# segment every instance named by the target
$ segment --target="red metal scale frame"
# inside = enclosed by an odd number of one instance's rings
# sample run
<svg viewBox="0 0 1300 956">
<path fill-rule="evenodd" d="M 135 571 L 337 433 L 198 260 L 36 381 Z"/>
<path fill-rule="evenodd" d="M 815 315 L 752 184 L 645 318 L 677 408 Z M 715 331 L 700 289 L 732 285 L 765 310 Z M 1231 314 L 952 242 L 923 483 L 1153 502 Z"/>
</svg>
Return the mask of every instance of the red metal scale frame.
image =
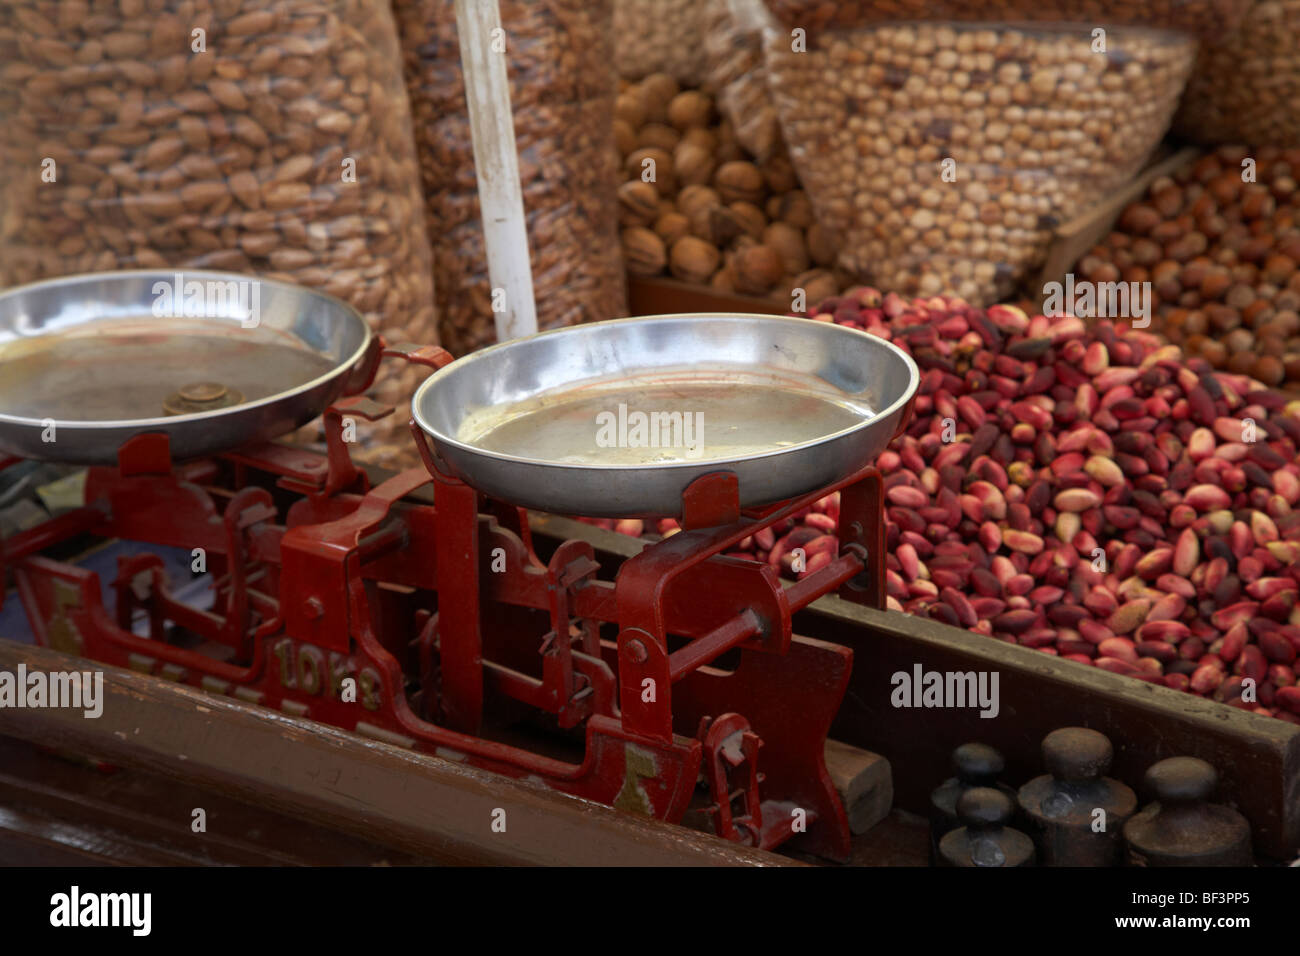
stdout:
<svg viewBox="0 0 1300 956">
<path fill-rule="evenodd" d="M 367 735 L 677 823 L 695 802 L 723 837 L 770 849 L 796 836 L 801 850 L 840 859 L 849 852 L 848 823 L 823 761 L 825 737 L 847 686 L 852 653 L 844 647 L 792 635 L 791 614 L 832 590 L 857 603 L 884 607 L 882 479 L 872 466 L 803 497 L 742 513 L 733 473 L 702 476 L 683 493 L 682 530 L 623 562 L 613 582 L 602 579 L 590 544 L 565 541 L 544 565 L 533 552 L 524 511 L 488 499 L 449 473 L 412 423 L 424 464 L 372 487 L 342 440 L 344 417 L 380 418 L 392 411 L 362 397 L 349 397 L 326 410 L 327 455 L 270 443 L 174 466 L 165 435 L 141 434 L 122 446 L 117 467 L 91 468 L 83 506 L 4 541 L 3 554 L 39 643 L 101 662 L 148 672 Z M 202 551 L 215 580 L 216 610 L 201 611 L 173 598 L 160 557 L 148 553 L 119 560 L 113 616 L 104 608 L 97 574 L 39 553 L 82 533 Z M 724 555 L 746 537 L 785 520 L 833 491 L 841 491 L 838 557 L 787 588 L 768 564 Z M 502 714 L 527 714 L 582 748 L 580 761 L 484 732 Z M 451 360 L 441 349 L 400 347 L 383 352 L 436 368 Z M 130 631 L 137 608 L 148 613 L 149 637 Z M 407 497 L 431 483 L 433 506 Z M 730 650 L 731 670 L 714 664 Z"/>
</svg>

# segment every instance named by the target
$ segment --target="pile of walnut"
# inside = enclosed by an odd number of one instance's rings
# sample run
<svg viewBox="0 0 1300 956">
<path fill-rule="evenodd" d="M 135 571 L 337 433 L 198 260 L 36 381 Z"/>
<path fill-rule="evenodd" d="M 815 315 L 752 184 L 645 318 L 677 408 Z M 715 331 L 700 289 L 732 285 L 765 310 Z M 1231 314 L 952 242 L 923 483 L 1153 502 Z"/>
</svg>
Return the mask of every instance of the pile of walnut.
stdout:
<svg viewBox="0 0 1300 956">
<path fill-rule="evenodd" d="M 787 308 L 799 309 L 794 290 L 803 289 L 805 302 L 812 304 L 853 284 L 834 270 L 841 241 L 814 222 L 812 210 L 783 147 L 760 164 L 739 145 L 728 122 L 718 119 L 712 96 L 697 89 L 682 89 L 668 74 L 658 73 L 624 86 L 616 103 L 615 136 L 623 160 L 624 183 L 618 188 L 621 235 L 627 270 L 633 276 L 649 277 L 667 274 L 688 282 L 708 285 L 721 292 L 764 297 Z"/>
</svg>

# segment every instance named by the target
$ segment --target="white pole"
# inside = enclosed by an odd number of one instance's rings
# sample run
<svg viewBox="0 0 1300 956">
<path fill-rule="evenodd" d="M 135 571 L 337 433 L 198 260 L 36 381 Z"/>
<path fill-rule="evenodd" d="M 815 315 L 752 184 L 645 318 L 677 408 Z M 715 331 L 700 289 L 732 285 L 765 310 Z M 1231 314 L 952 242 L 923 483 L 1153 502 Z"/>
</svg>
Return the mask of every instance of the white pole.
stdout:
<svg viewBox="0 0 1300 956">
<path fill-rule="evenodd" d="M 498 0 L 455 0 L 462 65 L 493 302 L 505 306 L 494 313 L 498 342 L 538 331 L 529 253 L 506 66 L 509 39 L 500 24 Z"/>
</svg>

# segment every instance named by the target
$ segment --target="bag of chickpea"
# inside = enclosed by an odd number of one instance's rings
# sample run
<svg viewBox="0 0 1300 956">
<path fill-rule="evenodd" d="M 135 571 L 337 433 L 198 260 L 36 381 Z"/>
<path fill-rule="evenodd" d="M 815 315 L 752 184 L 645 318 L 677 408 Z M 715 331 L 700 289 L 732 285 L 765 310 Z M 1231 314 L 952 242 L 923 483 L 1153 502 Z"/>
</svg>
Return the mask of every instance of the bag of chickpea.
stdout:
<svg viewBox="0 0 1300 956">
<path fill-rule="evenodd" d="M 774 16 L 788 29 L 801 28 L 808 32 L 829 28 L 857 28 L 891 21 L 1042 22 L 1070 22 L 1091 27 L 1138 26 L 1194 32 L 1208 38 L 1221 35 L 1237 24 L 1250 0 L 763 0 Z"/>
<path fill-rule="evenodd" d="M 1005 299 L 1042 262 L 1055 229 L 1140 171 L 1168 127 L 1194 57 L 1194 40 L 1186 34 L 1137 28 L 1110 29 L 1103 53 L 1086 27 L 1031 25 L 902 23 L 809 35 L 805 50 L 780 28 L 764 33 L 769 84 L 792 160 L 821 225 L 845 238 L 838 264 L 864 282 L 904 295 L 957 295 L 978 306 Z"/>
<path fill-rule="evenodd" d="M 1300 38 L 1300 0 L 1258 0 L 1250 6 L 1237 29 L 1217 39 L 1204 41 L 1174 125 L 1180 136 L 1204 144 L 1239 143 L 1285 147 L 1300 146 Z"/>
<path fill-rule="evenodd" d="M 147 268 L 206 268 L 261 275 L 323 290 L 351 303 L 391 339 L 438 343 L 429 246 L 424 230 L 418 171 L 394 24 L 386 0 L 13 0 L 0 7 L 0 114 L 6 125 L 0 144 L 0 286 L 77 273 Z M 375 388 L 378 399 L 395 404 L 407 401 L 421 374 L 391 367 Z"/>
<path fill-rule="evenodd" d="M 626 290 L 617 219 L 618 156 L 614 138 L 613 105 L 618 83 L 611 64 L 610 0 L 500 0 L 503 45 L 507 66 L 539 328 L 547 329 L 626 316 Z M 453 0 L 393 0 L 401 37 L 423 181 L 429 235 L 433 245 L 442 343 L 456 355 L 495 342 L 495 326 Z"/>
</svg>

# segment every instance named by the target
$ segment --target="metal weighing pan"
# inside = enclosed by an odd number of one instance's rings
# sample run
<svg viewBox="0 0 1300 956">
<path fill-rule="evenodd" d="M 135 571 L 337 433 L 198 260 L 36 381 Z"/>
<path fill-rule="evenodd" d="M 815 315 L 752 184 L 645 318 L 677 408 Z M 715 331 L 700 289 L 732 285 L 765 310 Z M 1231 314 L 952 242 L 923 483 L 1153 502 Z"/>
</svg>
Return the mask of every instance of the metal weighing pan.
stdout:
<svg viewBox="0 0 1300 956">
<path fill-rule="evenodd" d="M 0 293 L 0 451 L 30 459 L 111 465 L 124 441 L 143 432 L 166 432 L 175 460 L 204 456 L 283 434 L 315 418 L 364 372 L 371 335 L 364 319 L 351 306 L 325 294 L 279 282 L 227 273 L 186 270 L 179 272 L 139 271 L 79 275 L 27 285 Z"/>
<path fill-rule="evenodd" d="M 413 416 L 447 466 L 466 482 L 503 501 L 544 511 L 602 517 L 679 515 L 683 490 L 698 476 L 723 469 L 737 474 L 742 507 L 762 505 L 812 491 L 865 466 L 885 448 L 901 424 L 919 383 L 917 367 L 906 353 L 879 338 L 829 323 L 755 315 L 697 314 L 614 320 L 547 332 L 493 346 L 451 363 L 428 378 L 413 397 Z"/>
</svg>

